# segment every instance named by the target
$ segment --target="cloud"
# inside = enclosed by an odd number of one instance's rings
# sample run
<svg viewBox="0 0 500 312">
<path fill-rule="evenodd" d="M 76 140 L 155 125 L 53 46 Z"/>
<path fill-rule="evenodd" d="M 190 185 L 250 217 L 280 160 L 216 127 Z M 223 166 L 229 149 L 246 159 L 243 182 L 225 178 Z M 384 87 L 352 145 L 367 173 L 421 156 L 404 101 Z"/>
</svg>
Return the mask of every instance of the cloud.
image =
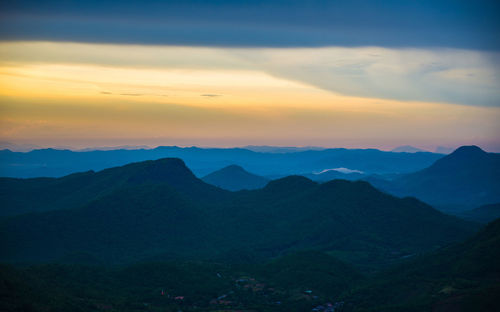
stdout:
<svg viewBox="0 0 500 312">
<path fill-rule="evenodd" d="M 37 40 L 108 43 L 157 44 L 207 46 L 259 47 L 362 46 L 405 47 L 445 47 L 488 50 L 500 50 L 500 41 L 498 34 L 500 22 L 496 15 L 500 8 L 498 1 L 478 0 L 474 1 L 432 0 L 369 1 L 365 0 L 309 1 L 288 0 L 248 1 L 243 0 L 221 1 L 201 1 L 195 0 L 173 1 L 139 1 L 135 0 L 107 1 L 20 0 L 0 2 L 0 38 L 4 40 Z"/>
<path fill-rule="evenodd" d="M 6 64 L 84 64 L 83 68 L 78 70 L 74 76 L 81 78 L 85 68 L 92 66 L 93 70 L 87 74 L 89 80 L 104 83 L 99 72 L 113 74 L 116 79 L 147 85 L 158 85 L 159 89 L 152 94 L 158 95 L 176 91 L 171 88 L 171 84 L 199 84 L 211 89 L 213 94 L 196 94 L 208 97 L 226 92 L 213 87 L 221 81 L 233 86 L 287 88 L 286 82 L 296 82 L 346 96 L 408 101 L 439 102 L 478 106 L 500 106 L 500 52 L 455 49 L 420 49 L 368 47 L 349 48 L 343 47 L 303 48 L 227 48 L 115 45 L 86 44 L 43 42 L 11 42 L 0 44 L 0 59 Z M 251 85 L 252 81 L 234 74 L 242 71 L 259 77 L 259 86 Z M 121 88 L 121 94 L 151 94 L 146 89 Z M 48 72 L 55 74 L 64 70 L 64 66 L 52 66 L 49 71 L 38 70 L 37 75 L 44 75 Z M 140 77 L 128 76 L 130 72 L 119 69 L 142 68 L 144 72 Z M 281 82 L 276 86 L 276 76 Z"/>
<path fill-rule="evenodd" d="M 346 95 L 412 101 L 442 102 L 469 105 L 490 106 L 500 106 L 500 54 L 495 52 L 482 52 L 452 49 L 391 49 L 374 47 L 354 48 L 330 47 L 331 48 L 301 49 L 291 49 L 284 53 L 276 49 L 267 49 L 260 53 L 244 52 L 242 57 L 261 66 L 265 71 L 274 76 L 309 84 L 330 91 Z"/>
<path fill-rule="evenodd" d="M 313 173 L 317 175 L 325 173 L 331 171 L 335 171 L 346 174 L 358 173 L 359 174 L 364 174 L 364 172 L 359 170 L 350 169 L 348 168 L 341 167 L 339 168 L 325 169 L 319 172 Z"/>
<path fill-rule="evenodd" d="M 122 93 L 119 95 L 126 96 L 142 96 L 145 94 L 135 93 Z"/>
<path fill-rule="evenodd" d="M 203 94 L 200 96 L 207 97 L 218 97 L 223 95 L 217 94 Z"/>
</svg>

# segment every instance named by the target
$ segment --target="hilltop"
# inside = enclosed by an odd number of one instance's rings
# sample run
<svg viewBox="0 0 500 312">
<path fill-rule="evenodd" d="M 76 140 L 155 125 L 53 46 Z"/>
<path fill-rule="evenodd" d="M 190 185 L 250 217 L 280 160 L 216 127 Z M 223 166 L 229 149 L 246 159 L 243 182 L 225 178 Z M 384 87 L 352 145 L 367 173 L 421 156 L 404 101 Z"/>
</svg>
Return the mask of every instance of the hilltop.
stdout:
<svg viewBox="0 0 500 312">
<path fill-rule="evenodd" d="M 261 188 L 265 186 L 269 181 L 269 179 L 253 174 L 247 171 L 240 166 L 234 165 L 230 165 L 207 175 L 202 178 L 203 181 L 213 185 L 230 191 L 249 190 Z"/>
<path fill-rule="evenodd" d="M 432 205 L 445 209 L 458 211 L 473 208 L 482 205 L 500 202 L 500 154 L 486 152 L 476 146 L 462 146 L 450 154 L 438 160 L 429 167 L 414 173 L 406 174 L 400 176 L 391 181 L 383 181 L 369 180 L 382 189 L 398 196 L 414 196 Z"/>
</svg>

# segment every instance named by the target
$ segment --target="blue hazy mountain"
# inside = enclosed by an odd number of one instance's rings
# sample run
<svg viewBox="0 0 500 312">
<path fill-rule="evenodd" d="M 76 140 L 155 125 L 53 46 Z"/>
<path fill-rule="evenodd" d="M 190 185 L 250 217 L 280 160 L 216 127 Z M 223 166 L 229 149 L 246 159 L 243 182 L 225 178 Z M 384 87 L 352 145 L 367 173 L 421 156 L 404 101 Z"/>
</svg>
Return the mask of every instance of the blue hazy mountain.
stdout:
<svg viewBox="0 0 500 312">
<path fill-rule="evenodd" d="M 236 164 L 255 174 L 262 176 L 280 176 L 308 172 L 319 172 L 325 169 L 334 168 L 348 168 L 362 171 L 368 174 L 379 173 L 410 173 L 427 167 L 444 155 L 432 153 L 395 153 L 382 151 L 374 149 L 336 149 L 312 150 L 282 153 L 268 152 L 255 152 L 240 148 L 207 148 L 166 146 L 152 149 L 97 151 L 78 152 L 66 150 L 44 149 L 23 153 L 6 150 L 0 151 L 0 176 L 11 177 L 61 177 L 72 173 L 92 170 L 96 171 L 112 167 L 124 165 L 133 162 L 171 157 L 182 158 L 197 176 L 201 177 L 226 166 Z"/>
<path fill-rule="evenodd" d="M 400 146 L 395 148 L 391 150 L 392 152 L 405 153 L 410 153 L 425 152 L 429 152 L 412 146 L 406 145 L 402 146 Z"/>
<path fill-rule="evenodd" d="M 240 259 L 267 258 L 302 249 L 317 249 L 335 252 L 352 263 L 363 266 L 379 266 L 405 255 L 432 249 L 463 238 L 472 233 L 476 227 L 466 222 L 443 214 L 416 199 L 408 198 L 401 199 L 382 193 L 366 182 L 337 180 L 319 184 L 301 176 L 291 176 L 269 182 L 264 188 L 252 191 L 228 192 L 197 179 L 180 159 L 162 159 L 135 163 L 102 171 L 77 174 L 57 179 L 3 179 L 2 194 L 15 194 L 1 208 L 10 212 L 23 206 L 23 211 L 40 210 L 39 205 L 55 210 L 18 215 L 3 219 L 0 226 L 1 261 L 52 261 L 76 254 L 86 254 L 108 263 L 127 263 L 162 255 L 167 258 L 214 259 L 233 261 Z M 29 193 L 20 192 L 19 184 L 33 184 Z"/>
<path fill-rule="evenodd" d="M 462 146 L 450 154 L 438 160 L 429 167 L 414 173 L 406 174 L 397 177 L 391 181 L 384 181 L 373 179 L 367 179 L 378 187 L 398 196 L 414 196 L 432 205 L 446 209 L 464 210 L 482 205 L 500 202 L 500 154 L 486 152 L 476 146 Z"/>
<path fill-rule="evenodd" d="M 269 179 L 253 174 L 247 171 L 241 167 L 236 165 L 231 165 L 211 173 L 202 178 L 203 181 L 209 184 L 228 190 L 233 191 L 258 189 L 264 187 L 269 181 Z"/>
<path fill-rule="evenodd" d="M 323 150 L 327 149 L 323 147 L 310 146 L 302 147 L 295 147 L 291 146 L 287 147 L 277 146 L 257 145 L 259 146 L 253 145 L 243 146 L 242 148 L 256 152 L 265 153 L 286 153 L 297 152 L 315 150 Z"/>
</svg>

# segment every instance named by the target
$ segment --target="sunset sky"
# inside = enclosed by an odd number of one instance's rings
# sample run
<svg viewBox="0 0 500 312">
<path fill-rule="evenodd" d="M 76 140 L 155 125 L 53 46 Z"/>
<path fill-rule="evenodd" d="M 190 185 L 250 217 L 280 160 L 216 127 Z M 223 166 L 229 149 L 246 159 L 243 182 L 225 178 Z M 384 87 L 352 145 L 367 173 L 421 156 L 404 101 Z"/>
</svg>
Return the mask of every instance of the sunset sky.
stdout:
<svg viewBox="0 0 500 312">
<path fill-rule="evenodd" d="M 0 141 L 41 146 L 67 146 L 75 148 L 94 146 L 142 145 L 220 146 L 269 145 L 378 148 L 387 149 L 401 145 L 411 145 L 432 150 L 439 146 L 478 145 L 489 151 L 500 152 L 500 78 L 499 5 L 494 1 L 380 1 L 298 1 L 36 1 L 24 0 L 0 3 Z"/>
</svg>

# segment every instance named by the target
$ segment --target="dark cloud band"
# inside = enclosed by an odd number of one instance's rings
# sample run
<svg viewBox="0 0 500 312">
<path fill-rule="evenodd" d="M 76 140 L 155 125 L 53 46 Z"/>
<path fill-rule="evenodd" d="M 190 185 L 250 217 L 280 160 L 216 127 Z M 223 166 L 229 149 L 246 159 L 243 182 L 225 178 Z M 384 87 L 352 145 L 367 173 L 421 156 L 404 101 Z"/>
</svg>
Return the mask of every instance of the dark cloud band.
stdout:
<svg viewBox="0 0 500 312">
<path fill-rule="evenodd" d="M 500 20 L 496 16 L 500 9 L 498 1 L 437 1 L 386 0 L 382 1 L 200 1 L 193 0 L 177 1 L 54 1 L 19 0 L 15 1 L 3 1 L 0 6 L 0 40 L 42 40 L 90 42 L 216 46 L 271 46 L 275 47 L 326 46 L 448 47 L 487 50 L 500 50 L 500 40 L 497 35 L 500 28 Z"/>
</svg>

